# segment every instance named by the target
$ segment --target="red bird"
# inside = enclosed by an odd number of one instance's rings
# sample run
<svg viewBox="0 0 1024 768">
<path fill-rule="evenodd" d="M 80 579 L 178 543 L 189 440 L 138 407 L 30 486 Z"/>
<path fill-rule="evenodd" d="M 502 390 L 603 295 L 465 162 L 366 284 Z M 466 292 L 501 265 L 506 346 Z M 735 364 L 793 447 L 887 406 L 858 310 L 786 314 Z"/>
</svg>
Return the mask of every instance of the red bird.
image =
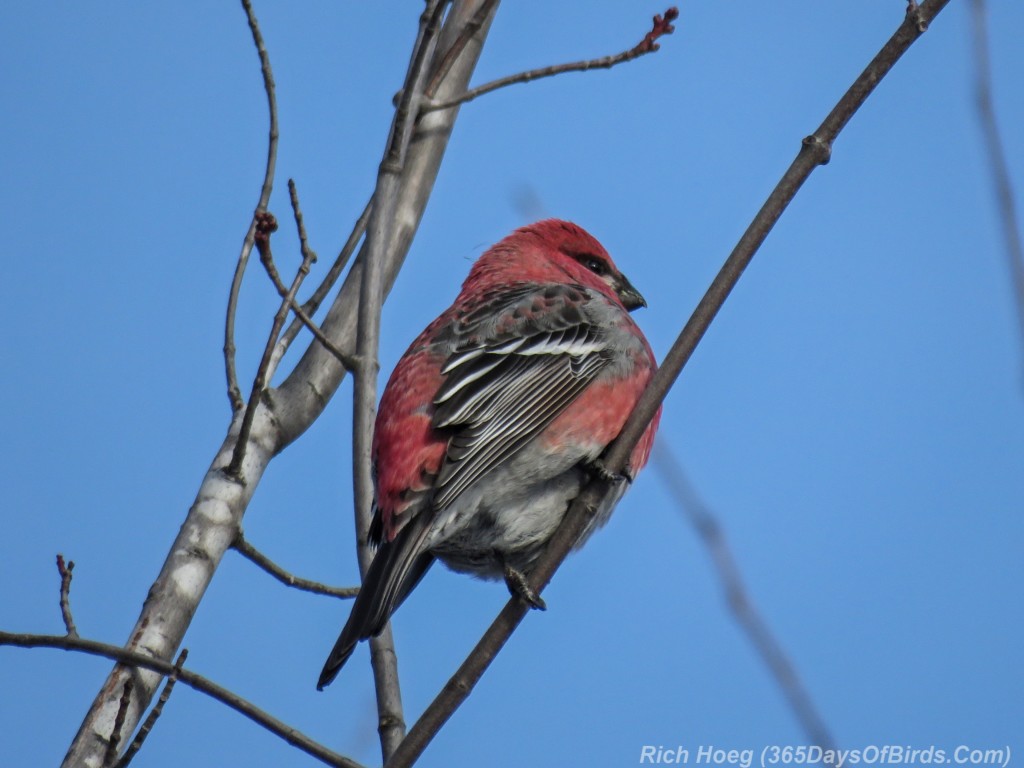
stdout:
<svg viewBox="0 0 1024 768">
<path fill-rule="evenodd" d="M 378 548 L 346 623 L 319 677 L 318 690 L 332 681 L 359 641 L 377 634 L 437 558 L 454 570 L 490 579 L 504 578 L 511 592 L 538 609 L 545 605 L 525 580 L 606 447 L 616 437 L 657 367 L 650 346 L 628 312 L 647 304 L 594 237 L 575 224 L 548 219 L 517 230 L 490 249 L 474 264 L 455 302 L 420 334 L 398 363 L 384 391 L 376 420 L 372 451 L 376 492 L 370 539 Z M 628 474 L 635 475 L 647 461 L 659 420 L 656 416 L 632 454 Z M 606 522 L 625 485 L 620 484 L 580 541 Z"/>
</svg>

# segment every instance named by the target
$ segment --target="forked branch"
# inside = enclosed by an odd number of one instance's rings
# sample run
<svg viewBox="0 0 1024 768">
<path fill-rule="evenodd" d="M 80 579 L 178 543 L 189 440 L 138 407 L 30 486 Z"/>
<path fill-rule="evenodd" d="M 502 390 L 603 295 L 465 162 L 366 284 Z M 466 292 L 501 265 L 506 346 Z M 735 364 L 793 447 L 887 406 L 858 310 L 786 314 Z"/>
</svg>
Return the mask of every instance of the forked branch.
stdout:
<svg viewBox="0 0 1024 768">
<path fill-rule="evenodd" d="M 301 306 L 302 313 L 295 312 L 296 317 L 282 335 L 274 352 L 274 359 L 278 361 L 285 353 L 303 325 L 309 327 L 311 331 L 316 327 L 314 334 L 318 332 L 322 333 L 312 320 L 307 324 L 302 317 L 311 318 L 338 279 L 365 233 L 372 206 L 372 196 L 355 223 L 345 243 L 328 272 L 311 296 Z M 335 345 L 335 358 L 339 351 Z M 317 337 L 323 344 L 323 339 Z"/>
<path fill-rule="evenodd" d="M 297 321 L 306 327 L 329 352 L 350 371 L 354 370 L 356 363 L 353 357 L 343 352 L 332 342 L 307 313 L 303 306 L 299 305 L 293 295 L 289 299 L 289 289 L 283 282 L 274 262 L 271 250 L 269 247 L 260 250 L 261 262 L 281 298 L 289 301 L 289 307 L 296 317 Z M 313 264 L 317 259 L 316 254 L 309 247 L 301 209 L 299 204 L 296 186 L 293 180 L 289 179 L 288 184 L 291 203 L 300 241 L 303 263 Z M 271 379 L 287 345 L 282 349 L 283 338 L 277 341 L 271 354 L 266 379 Z"/>
</svg>

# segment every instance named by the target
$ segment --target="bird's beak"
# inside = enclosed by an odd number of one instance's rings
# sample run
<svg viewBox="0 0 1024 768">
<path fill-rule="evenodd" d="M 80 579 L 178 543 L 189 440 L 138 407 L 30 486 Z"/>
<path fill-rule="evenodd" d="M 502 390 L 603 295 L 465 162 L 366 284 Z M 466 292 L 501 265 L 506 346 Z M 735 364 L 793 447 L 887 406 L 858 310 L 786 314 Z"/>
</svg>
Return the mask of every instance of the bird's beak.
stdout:
<svg viewBox="0 0 1024 768">
<path fill-rule="evenodd" d="M 636 289 L 624 275 L 620 275 L 616 283 L 615 288 L 616 293 L 623 305 L 628 311 L 632 311 L 641 307 L 647 307 L 647 302 L 637 289 Z"/>
</svg>

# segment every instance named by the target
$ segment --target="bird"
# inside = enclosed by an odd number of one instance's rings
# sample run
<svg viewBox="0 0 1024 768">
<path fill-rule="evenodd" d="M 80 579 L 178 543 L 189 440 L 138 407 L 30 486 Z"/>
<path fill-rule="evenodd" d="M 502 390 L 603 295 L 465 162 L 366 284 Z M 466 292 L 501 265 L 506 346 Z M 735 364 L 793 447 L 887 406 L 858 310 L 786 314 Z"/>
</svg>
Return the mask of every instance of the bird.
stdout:
<svg viewBox="0 0 1024 768">
<path fill-rule="evenodd" d="M 599 458 L 621 429 L 657 367 L 651 347 L 629 312 L 647 305 L 645 299 L 616 266 L 603 246 L 581 226 L 550 218 L 518 229 L 488 249 L 473 265 L 455 301 L 416 338 L 395 367 L 382 394 L 376 418 L 371 453 L 375 495 L 368 540 L 376 549 L 347 621 L 320 674 L 318 691 L 332 682 L 359 642 L 378 634 L 437 559 L 453 570 L 492 580 L 504 579 L 509 591 L 535 609 L 546 605 L 528 583 L 528 576 L 576 496 L 592 473 L 606 473 Z M 630 482 L 648 460 L 660 416 L 660 409 L 633 451 L 623 475 Z M 608 519 L 628 483 L 619 482 L 581 536 L 579 546 Z"/>
</svg>

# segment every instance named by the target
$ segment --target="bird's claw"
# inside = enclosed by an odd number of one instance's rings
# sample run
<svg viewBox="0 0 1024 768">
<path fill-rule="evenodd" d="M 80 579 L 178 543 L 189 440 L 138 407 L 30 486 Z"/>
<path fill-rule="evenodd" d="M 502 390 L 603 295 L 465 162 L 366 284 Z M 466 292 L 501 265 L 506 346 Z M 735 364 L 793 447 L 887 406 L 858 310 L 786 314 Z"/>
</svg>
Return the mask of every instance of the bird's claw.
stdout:
<svg viewBox="0 0 1024 768">
<path fill-rule="evenodd" d="M 532 609 L 541 610 L 546 610 L 546 603 L 543 599 L 529 584 L 524 574 L 509 565 L 505 564 L 504 569 L 504 576 L 507 587 L 512 595 L 521 599 Z"/>
<path fill-rule="evenodd" d="M 617 484 L 624 482 L 632 483 L 634 477 L 627 469 L 620 473 L 615 473 L 608 470 L 601 459 L 593 459 L 588 464 L 588 468 L 593 475 L 608 483 Z"/>
</svg>

